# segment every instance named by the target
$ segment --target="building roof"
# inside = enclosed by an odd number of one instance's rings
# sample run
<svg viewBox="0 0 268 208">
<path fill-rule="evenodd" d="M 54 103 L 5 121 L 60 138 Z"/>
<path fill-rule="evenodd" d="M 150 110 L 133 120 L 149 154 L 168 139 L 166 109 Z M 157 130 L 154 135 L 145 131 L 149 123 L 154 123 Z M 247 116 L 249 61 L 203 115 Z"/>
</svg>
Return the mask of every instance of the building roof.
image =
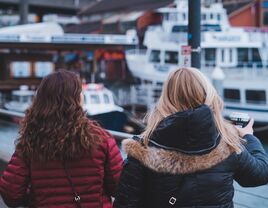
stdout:
<svg viewBox="0 0 268 208">
<path fill-rule="evenodd" d="M 127 12 L 130 11 L 151 10 L 165 6 L 173 2 L 175 0 L 100 0 L 95 2 L 91 2 L 85 9 L 81 9 L 81 10 L 78 15 L 88 15 L 102 13 L 114 11 L 113 12 L 123 11 Z"/>
<path fill-rule="evenodd" d="M 245 0 L 241 1 L 223 1 L 224 8 L 227 10 L 227 14 L 229 15 L 238 10 L 241 10 L 239 9 L 246 7 L 244 6 L 248 6 L 248 5 L 253 3 L 255 1 L 253 0 Z"/>
</svg>

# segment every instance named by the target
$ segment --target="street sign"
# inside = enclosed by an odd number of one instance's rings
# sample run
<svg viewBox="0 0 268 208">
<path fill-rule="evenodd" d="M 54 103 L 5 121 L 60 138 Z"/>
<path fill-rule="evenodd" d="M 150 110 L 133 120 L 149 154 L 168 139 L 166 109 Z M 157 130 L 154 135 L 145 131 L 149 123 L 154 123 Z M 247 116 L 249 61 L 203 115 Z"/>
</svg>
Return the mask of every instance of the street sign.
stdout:
<svg viewBox="0 0 268 208">
<path fill-rule="evenodd" d="M 183 67 L 190 67 L 191 65 L 191 54 L 192 50 L 191 46 L 182 46 L 181 49 L 181 62 Z"/>
</svg>

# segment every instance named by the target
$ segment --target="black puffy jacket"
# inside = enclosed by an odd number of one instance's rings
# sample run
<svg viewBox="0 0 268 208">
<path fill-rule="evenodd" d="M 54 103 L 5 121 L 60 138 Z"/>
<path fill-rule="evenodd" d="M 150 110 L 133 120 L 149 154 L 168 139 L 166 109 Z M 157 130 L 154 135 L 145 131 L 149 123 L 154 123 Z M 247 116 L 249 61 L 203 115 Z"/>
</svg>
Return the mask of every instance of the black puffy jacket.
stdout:
<svg viewBox="0 0 268 208">
<path fill-rule="evenodd" d="M 233 199 L 234 193 L 233 180 L 235 180 L 242 186 L 258 186 L 268 183 L 268 157 L 258 139 L 251 135 L 247 135 L 243 138 L 247 141 L 241 154 L 237 154 L 221 139 L 216 129 L 212 113 L 206 104 L 196 109 L 177 113 L 170 116 L 161 121 L 151 138 L 148 147 L 144 146 L 141 141 L 137 141 L 133 139 L 128 139 L 123 142 L 123 148 L 129 156 L 125 161 L 114 205 L 115 208 L 169 208 L 173 207 L 188 208 L 233 208 Z"/>
</svg>

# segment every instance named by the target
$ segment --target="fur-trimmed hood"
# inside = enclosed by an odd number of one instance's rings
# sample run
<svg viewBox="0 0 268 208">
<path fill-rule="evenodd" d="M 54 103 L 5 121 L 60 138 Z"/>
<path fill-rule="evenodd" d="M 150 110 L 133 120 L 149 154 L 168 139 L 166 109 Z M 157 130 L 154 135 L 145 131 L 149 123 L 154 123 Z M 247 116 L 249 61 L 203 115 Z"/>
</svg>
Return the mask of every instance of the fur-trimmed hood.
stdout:
<svg viewBox="0 0 268 208">
<path fill-rule="evenodd" d="M 196 108 L 178 112 L 166 117 L 159 123 L 149 139 L 149 145 L 169 150 L 173 150 L 184 153 L 189 154 L 206 154 L 216 148 L 220 141 L 220 135 L 216 127 L 213 111 L 207 105 L 203 104 L 203 105 L 196 107 Z"/>
<path fill-rule="evenodd" d="M 133 139 L 127 139 L 122 141 L 122 147 L 125 152 L 130 156 L 136 159 L 142 163 L 146 167 L 152 170 L 160 173 L 179 174 L 184 174 L 191 173 L 208 169 L 218 164 L 230 156 L 233 152 L 229 146 L 222 140 L 220 141 L 219 145 L 208 154 L 198 155 L 192 155 L 181 153 L 177 151 L 166 150 L 161 148 L 153 147 L 149 146 L 145 146 L 140 142 Z"/>
</svg>

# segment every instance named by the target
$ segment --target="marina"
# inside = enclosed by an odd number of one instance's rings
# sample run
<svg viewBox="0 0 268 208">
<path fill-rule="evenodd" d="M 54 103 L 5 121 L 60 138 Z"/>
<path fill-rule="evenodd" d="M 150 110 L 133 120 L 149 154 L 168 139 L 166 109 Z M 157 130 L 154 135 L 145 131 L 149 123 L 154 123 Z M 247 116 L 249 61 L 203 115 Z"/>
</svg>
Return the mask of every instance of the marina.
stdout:
<svg viewBox="0 0 268 208">
<path fill-rule="evenodd" d="M 28 15 L 26 7 L 29 2 L 22 0 L 20 6 L 24 5 L 24 9 L 20 8 L 22 13 L 16 24 L 5 25 L 0 17 L 0 177 L 14 151 L 19 129 L 19 124 L 33 100 L 39 85 L 43 78 L 52 73 L 62 69 L 74 72 L 80 78 L 82 85 L 82 91 L 83 109 L 86 113 L 88 118 L 96 121 L 114 136 L 123 158 L 127 157 L 121 147 L 122 140 L 138 135 L 144 130 L 146 125 L 145 117 L 147 113 L 153 109 L 159 98 L 169 73 L 181 67 L 196 67 L 202 72 L 214 86 L 224 102 L 224 108 L 221 115 L 230 120 L 230 115 L 244 115 L 246 119 L 254 118 L 254 134 L 258 137 L 268 154 L 268 1 L 262 0 L 247 0 L 248 4 L 240 7 L 241 1 L 217 0 L 163 0 L 159 1 L 145 0 L 137 7 L 137 0 L 123 2 L 112 0 L 95 1 L 89 3 L 85 0 L 68 1 L 62 8 L 62 13 L 71 12 L 77 16 L 61 16 L 57 14 L 45 14 L 46 8 L 39 13 Z M 244 188 L 234 181 L 234 208 L 268 208 L 268 184 L 252 188 Z M 244 18 L 245 11 L 255 18 L 248 18 L 253 25 L 244 26 L 235 23 Z M 35 3 L 28 8 L 38 11 L 43 3 Z M 7 208 L 3 201 L 0 195 L 0 208 Z M 232 14 L 229 6 L 237 6 Z M 6 16 L 6 11 L 0 10 L 0 15 Z M 263 18 L 263 22 L 257 26 L 258 19 Z M 9 12 L 13 12 L 14 6 L 12 2 Z M 55 11 L 59 12 L 61 6 L 57 5 Z M 0 0 L 0 5 L 8 3 Z M 38 17 L 40 21 L 34 21 L 34 17 Z M 23 25 L 17 25 L 20 20 Z M 70 7 L 72 1 L 74 5 Z"/>
<path fill-rule="evenodd" d="M 208 5 L 202 4 L 201 11 L 201 47 L 194 50 L 200 50 L 201 58 L 201 66 L 200 70 L 214 83 L 219 78 L 214 75 L 214 70 L 220 70 L 222 83 L 218 90 L 225 102 L 224 116 L 229 116 L 233 111 L 242 112 L 246 112 L 252 117 L 254 117 L 256 122 L 263 124 L 268 122 L 268 87 L 267 83 L 268 75 L 268 48 L 267 44 L 268 33 L 265 31 L 251 28 L 235 27 L 231 26 L 228 19 L 226 10 L 221 2 L 212 3 Z M 190 56 L 185 53 L 188 37 L 188 0 L 176 0 L 173 7 L 160 8 L 158 11 L 163 17 L 163 21 L 161 25 L 149 26 L 145 33 L 143 43 L 148 49 L 135 49 L 126 51 L 126 58 L 128 66 L 139 85 L 139 90 L 143 90 L 145 95 L 150 101 L 143 100 L 144 105 L 153 105 L 160 95 L 161 89 L 169 73 L 181 67 L 190 65 Z"/>
</svg>

